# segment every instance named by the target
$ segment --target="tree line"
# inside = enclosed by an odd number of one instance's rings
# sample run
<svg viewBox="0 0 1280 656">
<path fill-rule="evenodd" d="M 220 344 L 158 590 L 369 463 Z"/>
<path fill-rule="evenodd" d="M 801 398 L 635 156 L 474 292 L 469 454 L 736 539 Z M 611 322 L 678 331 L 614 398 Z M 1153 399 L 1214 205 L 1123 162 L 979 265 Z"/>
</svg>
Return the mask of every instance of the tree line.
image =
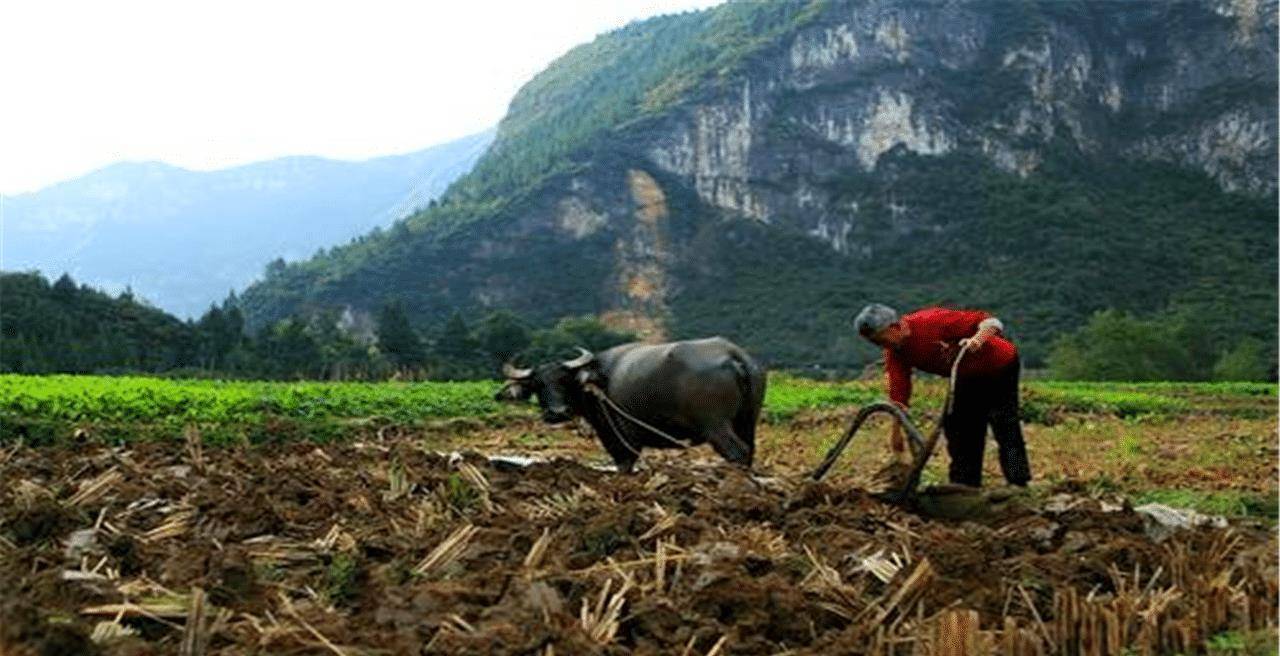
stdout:
<svg viewBox="0 0 1280 656">
<path fill-rule="evenodd" d="M 596 351 L 635 339 L 631 334 L 612 330 L 592 317 L 569 317 L 539 328 L 508 310 L 493 311 L 470 324 L 456 311 L 437 328 L 422 329 L 411 322 L 403 302 L 389 302 L 371 317 L 332 310 L 285 318 L 251 332 L 233 294 L 195 320 L 182 321 L 135 298 L 128 290 L 116 296 L 76 283 L 68 274 L 51 283 L 37 273 L 0 274 L 0 372 L 37 374 L 56 373 L 139 373 L 195 377 L 356 380 L 421 379 L 449 380 L 495 378 L 508 361 L 528 365 L 574 356 L 576 346 Z M 1225 334 L 1214 326 L 1214 314 L 1172 309 L 1144 317 L 1113 310 L 1098 311 L 1079 329 L 1059 335 L 1052 343 L 1047 363 L 1053 378 L 1082 380 L 1277 380 L 1276 345 L 1251 334 Z"/>
<path fill-rule="evenodd" d="M 371 318 L 331 310 L 286 318 L 256 330 L 249 329 L 234 293 L 195 320 L 182 321 L 135 298 L 129 290 L 115 296 L 78 283 L 65 274 L 52 284 L 38 273 L 0 274 L 0 372 L 37 374 L 58 373 L 112 374 L 141 373 L 174 376 L 336 380 L 433 379 L 442 380 L 492 378 L 500 374 L 502 363 L 514 361 L 526 364 L 572 356 L 576 346 L 599 350 L 635 339 L 633 335 L 612 330 L 592 317 L 568 317 L 550 326 L 535 327 L 510 311 L 494 311 L 470 326 L 459 312 L 451 315 L 439 329 L 420 330 L 411 324 L 402 302 L 389 302 Z"/>
<path fill-rule="evenodd" d="M 1214 317 L 1200 313 L 1167 311 L 1145 318 L 1113 310 L 1105 310 L 1094 313 L 1087 324 L 1077 330 L 1060 336 L 1054 341 L 1048 360 L 1050 371 L 1054 378 L 1074 380 L 1147 381 L 1183 381 L 1206 380 L 1239 381 L 1275 381 L 1277 377 L 1277 358 L 1275 346 L 1251 335 L 1235 335 L 1225 339 L 1216 336 L 1210 325 Z"/>
</svg>

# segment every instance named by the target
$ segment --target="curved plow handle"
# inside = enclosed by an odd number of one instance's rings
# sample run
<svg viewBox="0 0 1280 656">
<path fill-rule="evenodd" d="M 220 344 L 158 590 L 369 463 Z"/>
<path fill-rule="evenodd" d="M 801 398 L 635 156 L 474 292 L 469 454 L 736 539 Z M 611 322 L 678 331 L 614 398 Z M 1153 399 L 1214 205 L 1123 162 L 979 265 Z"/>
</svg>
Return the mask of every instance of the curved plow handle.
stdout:
<svg viewBox="0 0 1280 656">
<path fill-rule="evenodd" d="M 843 436 L 829 451 L 820 465 L 809 476 L 816 481 L 821 480 L 828 472 L 866 420 L 873 414 L 882 413 L 891 415 L 905 430 L 909 439 L 909 443 L 917 461 L 921 461 L 926 445 L 926 441 L 904 411 L 895 404 L 888 402 L 875 402 L 862 407 Z M 918 478 L 918 473 L 912 478 Z M 928 459 L 926 454 L 923 458 Z"/>
</svg>

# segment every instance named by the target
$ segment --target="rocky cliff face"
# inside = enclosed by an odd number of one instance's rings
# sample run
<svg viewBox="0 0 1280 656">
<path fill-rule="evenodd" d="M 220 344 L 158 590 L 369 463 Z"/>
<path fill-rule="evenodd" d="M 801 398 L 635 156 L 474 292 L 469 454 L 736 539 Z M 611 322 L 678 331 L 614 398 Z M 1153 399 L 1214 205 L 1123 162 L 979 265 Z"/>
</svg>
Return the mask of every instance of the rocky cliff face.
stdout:
<svg viewBox="0 0 1280 656">
<path fill-rule="evenodd" d="M 838 204 L 822 189 L 825 183 L 854 169 L 872 175 L 882 155 L 898 148 L 925 156 L 961 150 L 980 153 L 997 167 L 1024 177 L 1035 172 L 1049 149 L 1064 141 L 1088 155 L 1163 160 L 1206 172 L 1226 191 L 1274 192 L 1276 183 L 1276 4 L 1239 0 L 1213 3 L 1117 3 L 1047 4 L 1052 14 L 1028 17 L 1015 2 L 935 4 L 891 2 L 833 3 L 821 16 L 755 59 L 740 76 L 650 125 L 643 152 L 652 166 L 687 180 L 703 202 L 761 222 L 791 221 L 840 252 L 857 251 L 848 234 L 858 223 L 858 202 Z M 903 214 L 913 212 L 909 193 L 899 200 Z"/>
<path fill-rule="evenodd" d="M 1276 193 L 1276 3 L 1259 0 L 1184 2 L 918 2 L 870 0 L 815 3 L 733 60 L 688 84 L 661 83 L 644 90 L 647 109 L 609 126 L 565 158 L 573 161 L 514 197 L 490 218 L 439 240 L 447 248 L 422 250 L 413 271 L 392 248 L 368 258 L 385 275 L 403 275 L 398 293 L 415 294 L 420 319 L 433 322 L 450 309 L 511 307 L 536 317 L 590 311 L 652 340 L 713 330 L 765 341 L 832 330 L 849 305 L 886 290 L 902 303 L 947 300 L 1024 309 L 1027 321 L 1044 321 L 1036 334 L 1047 337 L 1096 308 L 1124 304 L 1121 298 L 1070 299 L 1050 310 L 1025 309 L 1049 289 L 990 294 L 970 274 L 994 275 L 1062 265 L 1046 236 L 1089 220 L 1096 207 L 1081 207 L 1079 217 L 1046 217 L 1041 235 L 983 222 L 999 213 L 990 191 L 975 191 L 979 179 L 1053 180 L 1063 189 L 1116 162 L 1160 163 L 1209 177 L 1219 193 L 1266 199 Z M 318 263 L 330 282 L 316 286 L 304 271 L 250 298 L 260 318 L 329 303 L 372 310 L 371 300 L 347 293 L 333 283 L 332 267 Z M 1198 282 L 1203 261 L 1177 260 L 1179 282 L 1128 290 L 1151 298 L 1148 309 Z M 514 115 L 503 123 L 495 150 L 509 152 L 531 118 Z M 839 303 L 805 294 L 835 277 L 857 281 Z M 1275 215 L 1247 218 L 1258 237 L 1274 245 Z M 849 354 L 847 338 L 815 337 L 825 354 Z M 1141 235 L 1125 256 L 1148 264 L 1164 255 L 1141 253 Z M 674 85 L 685 90 L 675 101 L 654 105 L 651 98 Z M 836 309 L 833 315 L 806 314 L 801 298 Z M 1120 207 L 1098 220 L 1134 223 Z M 1010 244 L 1000 240 L 1015 231 L 1030 243 Z M 529 86 L 545 96 L 549 81 L 534 80 Z M 913 258 L 916 263 L 895 269 L 895 261 Z M 1109 201 L 1124 205 L 1122 189 Z M 347 267 L 348 282 L 363 275 Z M 750 302 L 763 289 L 771 298 Z M 419 223 L 431 233 L 430 216 Z"/>
</svg>

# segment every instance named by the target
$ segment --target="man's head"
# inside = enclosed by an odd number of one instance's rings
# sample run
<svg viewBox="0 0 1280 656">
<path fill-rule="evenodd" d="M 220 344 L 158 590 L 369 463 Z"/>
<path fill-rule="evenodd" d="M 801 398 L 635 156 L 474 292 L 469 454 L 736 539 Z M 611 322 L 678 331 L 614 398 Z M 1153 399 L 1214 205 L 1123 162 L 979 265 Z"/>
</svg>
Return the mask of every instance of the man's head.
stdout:
<svg viewBox="0 0 1280 656">
<path fill-rule="evenodd" d="M 896 311 L 883 304 L 874 303 L 866 306 L 856 315 L 853 322 L 855 330 L 862 336 L 878 346 L 887 347 L 898 347 L 909 332 L 906 324 L 901 322 Z"/>
</svg>

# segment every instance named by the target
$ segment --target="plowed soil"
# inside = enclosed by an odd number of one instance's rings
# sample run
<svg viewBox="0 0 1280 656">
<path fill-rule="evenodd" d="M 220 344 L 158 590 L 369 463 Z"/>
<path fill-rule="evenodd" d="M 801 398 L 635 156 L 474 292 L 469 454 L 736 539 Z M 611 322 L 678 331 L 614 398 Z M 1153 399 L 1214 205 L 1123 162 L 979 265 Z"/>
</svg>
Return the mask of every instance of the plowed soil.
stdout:
<svg viewBox="0 0 1280 656">
<path fill-rule="evenodd" d="M 1116 653 L 1125 645 L 1140 653 L 1195 652 L 1217 632 L 1273 628 L 1277 609 L 1276 539 L 1271 531 L 1242 524 L 1177 531 L 1157 541 L 1142 515 L 1123 504 L 1063 488 L 1026 495 L 1000 492 L 978 500 L 963 520 L 883 504 L 861 489 L 838 483 L 811 483 L 787 471 L 769 479 L 711 461 L 657 457 L 639 474 L 621 475 L 565 460 L 517 466 L 475 455 L 440 455 L 406 440 L 338 445 L 293 444 L 217 450 L 179 444 L 0 450 L 0 654 L 185 653 L 755 654 L 910 653 Z"/>
</svg>

